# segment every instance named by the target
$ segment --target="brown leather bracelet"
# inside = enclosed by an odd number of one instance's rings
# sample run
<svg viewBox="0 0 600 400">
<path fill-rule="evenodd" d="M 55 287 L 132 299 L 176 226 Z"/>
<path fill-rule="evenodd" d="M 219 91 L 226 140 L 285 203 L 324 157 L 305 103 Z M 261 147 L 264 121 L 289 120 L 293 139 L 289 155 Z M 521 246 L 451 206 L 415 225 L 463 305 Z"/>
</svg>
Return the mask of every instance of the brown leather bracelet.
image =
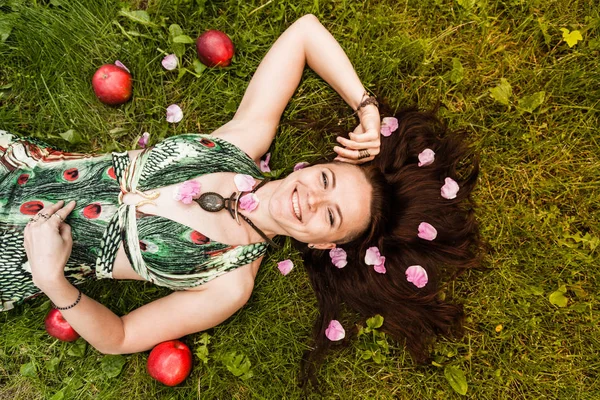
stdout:
<svg viewBox="0 0 600 400">
<path fill-rule="evenodd" d="M 368 92 L 364 91 L 366 92 L 362 95 L 363 99 L 366 95 L 368 97 L 360 103 L 355 111 L 355 115 L 361 108 L 371 104 L 376 106 L 376 107 L 380 106 L 375 96 L 370 96 Z"/>
</svg>

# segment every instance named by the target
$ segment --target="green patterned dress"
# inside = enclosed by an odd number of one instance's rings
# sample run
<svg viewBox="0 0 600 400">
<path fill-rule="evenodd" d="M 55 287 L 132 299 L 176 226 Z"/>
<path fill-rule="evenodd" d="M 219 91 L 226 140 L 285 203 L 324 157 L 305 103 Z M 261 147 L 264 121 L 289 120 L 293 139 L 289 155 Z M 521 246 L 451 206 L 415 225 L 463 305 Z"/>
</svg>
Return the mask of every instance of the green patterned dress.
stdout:
<svg viewBox="0 0 600 400">
<path fill-rule="evenodd" d="M 130 163 L 127 152 L 100 155 L 62 152 L 34 139 L 18 137 L 0 130 L 0 311 L 7 310 L 40 292 L 33 282 L 23 245 L 23 230 L 30 218 L 45 206 L 60 200 L 77 200 L 77 206 L 65 221 L 72 227 L 73 249 L 64 274 L 71 283 L 78 284 L 94 278 L 111 278 L 114 261 L 121 242 L 134 270 L 145 279 L 158 285 L 180 290 L 200 285 L 238 267 L 248 264 L 264 255 L 268 245 L 262 242 L 245 245 L 232 246 L 216 242 L 187 226 L 163 217 L 145 214 L 122 202 L 122 194 L 130 192 L 151 199 L 154 189 L 185 181 L 208 173 L 225 172 L 244 173 L 261 180 L 262 174 L 251 158 L 231 143 L 207 135 L 187 134 L 171 137 L 143 151 Z"/>
</svg>

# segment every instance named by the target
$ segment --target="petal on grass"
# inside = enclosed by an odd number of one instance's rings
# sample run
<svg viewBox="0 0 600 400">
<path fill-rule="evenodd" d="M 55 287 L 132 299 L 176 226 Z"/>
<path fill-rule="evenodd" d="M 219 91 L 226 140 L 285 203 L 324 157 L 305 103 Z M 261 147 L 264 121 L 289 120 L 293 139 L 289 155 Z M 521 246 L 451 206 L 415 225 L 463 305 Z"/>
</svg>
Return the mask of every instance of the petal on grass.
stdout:
<svg viewBox="0 0 600 400">
<path fill-rule="evenodd" d="M 310 163 L 306 162 L 300 162 L 296 164 L 293 169 L 294 172 L 304 168 L 310 165 Z"/>
<path fill-rule="evenodd" d="M 130 71 L 121 61 L 117 60 L 116 60 L 114 64 L 119 67 L 125 70 L 129 73 L 130 73 Z"/>
<path fill-rule="evenodd" d="M 138 145 L 143 148 L 145 148 L 147 145 L 149 138 L 150 135 L 149 132 L 144 132 L 141 136 L 138 141 Z"/>
<path fill-rule="evenodd" d="M 293 264 L 291 260 L 287 259 L 277 263 L 279 271 L 280 271 L 283 276 L 284 274 L 284 276 L 289 274 L 293 268 Z"/>
<path fill-rule="evenodd" d="M 167 70 L 173 70 L 177 68 L 178 64 L 178 60 L 176 55 L 174 54 L 170 54 L 166 56 L 165 56 L 161 62 L 162 66 Z"/>
<path fill-rule="evenodd" d="M 176 104 L 173 104 L 167 107 L 167 113 L 166 118 L 167 122 L 172 123 L 177 123 L 181 121 L 183 117 L 183 113 L 181 108 Z"/>
<path fill-rule="evenodd" d="M 270 172 L 271 170 L 269 166 L 269 165 L 271 154 L 269 151 L 268 153 L 266 153 L 264 160 L 261 160 L 260 163 L 260 170 L 263 172 Z"/>
<path fill-rule="evenodd" d="M 336 320 L 331 320 L 327 328 L 326 329 L 325 334 L 328 339 L 332 341 L 337 341 L 342 340 L 345 336 L 345 331 L 341 324 Z"/>
</svg>

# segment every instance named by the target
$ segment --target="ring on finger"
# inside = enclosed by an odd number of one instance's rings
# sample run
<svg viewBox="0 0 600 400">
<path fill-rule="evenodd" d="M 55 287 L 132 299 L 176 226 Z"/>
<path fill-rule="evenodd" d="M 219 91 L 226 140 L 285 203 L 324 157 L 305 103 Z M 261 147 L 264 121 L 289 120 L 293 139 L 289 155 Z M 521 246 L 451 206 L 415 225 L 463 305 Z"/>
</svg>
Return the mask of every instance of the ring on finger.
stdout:
<svg viewBox="0 0 600 400">
<path fill-rule="evenodd" d="M 63 216 L 62 218 L 59 214 L 55 213 L 56 214 L 51 215 L 56 217 L 62 222 L 64 222 Z"/>
<path fill-rule="evenodd" d="M 33 218 L 30 218 L 28 224 L 37 222 L 38 218 L 35 217 L 31 217 Z"/>
<path fill-rule="evenodd" d="M 359 161 L 361 159 L 368 158 L 371 156 L 368 150 L 366 149 L 361 149 L 359 150 L 358 151 L 358 157 Z"/>
<path fill-rule="evenodd" d="M 41 212 L 39 213 L 39 217 L 43 218 L 47 220 L 50 217 L 47 213 Z"/>
</svg>

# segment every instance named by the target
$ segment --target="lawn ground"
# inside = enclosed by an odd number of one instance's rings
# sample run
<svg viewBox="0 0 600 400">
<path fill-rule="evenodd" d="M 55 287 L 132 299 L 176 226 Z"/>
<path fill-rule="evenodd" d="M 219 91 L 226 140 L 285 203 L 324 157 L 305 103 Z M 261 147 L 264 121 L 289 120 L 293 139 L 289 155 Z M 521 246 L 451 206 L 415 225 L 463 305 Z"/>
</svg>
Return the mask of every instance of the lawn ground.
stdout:
<svg viewBox="0 0 600 400">
<path fill-rule="evenodd" d="M 481 158 L 482 173 L 475 195 L 483 239 L 488 243 L 483 269 L 464 274 L 444 292 L 466 307 L 465 335 L 460 341 L 439 340 L 433 351 L 434 363 L 417 367 L 399 344 L 392 343 L 382 363 L 361 359 L 366 341 L 355 341 L 329 356 L 319 374 L 324 398 L 421 399 L 462 399 L 445 376 L 462 370 L 467 399 L 600 399 L 600 266 L 600 6 L 596 0 L 499 0 L 263 1 L 141 0 L 0 0 L 0 129 L 41 138 L 68 150 L 104 152 L 135 148 L 138 136 L 148 130 L 151 145 L 164 137 L 187 132 L 210 132 L 231 118 L 256 67 L 277 36 L 297 18 L 309 12 L 318 16 L 347 52 L 365 86 L 396 107 L 418 104 L 424 110 L 439 104 L 440 114 L 450 127 L 466 129 Z M 42 297 L 0 316 L 0 399 L 293 399 L 303 397 L 297 383 L 300 356 L 307 348 L 316 304 L 298 256 L 285 241 L 284 250 L 271 252 L 260 270 L 252 298 L 244 309 L 211 331 L 206 364 L 195 355 L 193 374 L 181 385 L 172 389 L 156 382 L 145 373 L 146 353 L 108 358 L 81 342 L 61 343 L 46 335 L 42 321 L 51 304 Z M 309 70 L 284 115 L 282 127 L 272 148 L 272 168 L 278 173 L 331 149 L 332 133 L 311 131 L 294 122 L 306 119 L 352 124 L 350 108 L 316 75 Z M 193 44 L 173 45 L 168 28 L 175 23 L 191 38 L 210 28 L 229 33 L 238 50 L 230 68 L 195 70 Z M 98 66 L 119 59 L 130 68 L 135 79 L 133 101 L 113 109 L 97 102 L 89 81 Z M 84 287 L 84 292 L 121 314 L 169 292 L 143 283 L 92 282 Z M 165 54 L 183 52 L 179 71 L 165 71 L 159 63 Z M 184 119 L 176 125 L 165 122 L 165 108 L 174 102 L 183 107 Z M 297 267 L 285 278 L 277 272 L 276 261 L 292 257 Z M 183 338 L 195 353 L 202 349 L 206 336 L 199 334 Z M 231 354 L 243 355 L 242 363 L 232 366 Z M 232 374 L 227 367 L 247 373 L 243 379 Z"/>
</svg>

